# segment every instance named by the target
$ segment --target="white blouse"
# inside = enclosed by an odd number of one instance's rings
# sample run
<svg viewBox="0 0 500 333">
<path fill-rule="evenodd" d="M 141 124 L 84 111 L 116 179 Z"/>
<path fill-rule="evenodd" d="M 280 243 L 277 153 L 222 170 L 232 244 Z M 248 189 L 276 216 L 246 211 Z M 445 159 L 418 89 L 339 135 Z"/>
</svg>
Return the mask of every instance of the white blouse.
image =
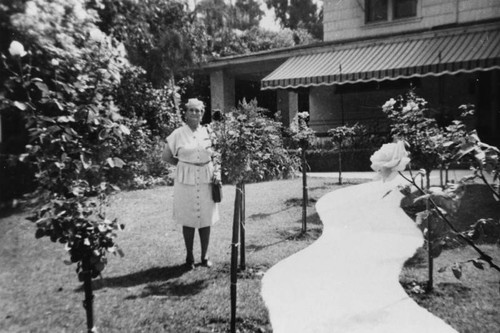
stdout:
<svg viewBox="0 0 500 333">
<path fill-rule="evenodd" d="M 212 145 L 208 131 L 206 127 L 199 126 L 194 132 L 186 123 L 172 132 L 167 138 L 167 144 L 174 157 L 179 160 L 176 170 L 176 181 L 183 184 L 191 185 L 195 185 L 199 183 L 211 183 L 213 178 L 214 168 L 212 161 L 213 150 Z"/>
</svg>

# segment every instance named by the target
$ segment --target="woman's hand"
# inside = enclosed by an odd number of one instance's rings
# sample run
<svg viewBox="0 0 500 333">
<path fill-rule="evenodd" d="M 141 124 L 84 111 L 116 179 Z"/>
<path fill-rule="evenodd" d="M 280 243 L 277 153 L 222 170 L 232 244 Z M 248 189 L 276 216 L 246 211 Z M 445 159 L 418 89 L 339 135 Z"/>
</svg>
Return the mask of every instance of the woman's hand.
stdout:
<svg viewBox="0 0 500 333">
<path fill-rule="evenodd" d="M 218 172 L 214 173 L 213 179 L 212 182 L 216 185 L 221 184 L 221 177 L 220 173 L 216 173 Z"/>
</svg>

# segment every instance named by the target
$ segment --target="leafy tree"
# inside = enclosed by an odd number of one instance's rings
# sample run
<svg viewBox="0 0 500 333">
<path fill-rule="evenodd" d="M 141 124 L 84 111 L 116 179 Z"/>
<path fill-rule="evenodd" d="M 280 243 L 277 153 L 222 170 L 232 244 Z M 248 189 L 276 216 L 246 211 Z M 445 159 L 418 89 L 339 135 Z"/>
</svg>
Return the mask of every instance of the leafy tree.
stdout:
<svg viewBox="0 0 500 333">
<path fill-rule="evenodd" d="M 236 0 L 234 7 L 234 23 L 233 27 L 240 30 L 247 30 L 259 26 L 260 21 L 264 15 L 264 13 L 260 7 L 259 1 L 251 0 Z"/>
<path fill-rule="evenodd" d="M 318 6 L 311 0 L 265 0 L 266 3 L 269 9 L 274 8 L 275 14 L 282 26 L 292 29 L 303 28 L 307 29 L 315 38 L 322 40 L 323 36 L 322 20 L 323 14 L 323 10 L 318 8 Z"/>
<path fill-rule="evenodd" d="M 131 62 L 146 69 L 150 80 L 157 89 L 166 83 L 172 84 L 173 76 L 178 74 L 179 70 L 189 66 L 196 60 L 196 52 L 200 50 L 199 43 L 205 42 L 200 28 L 193 24 L 193 18 L 188 12 L 184 2 L 175 0 L 171 1 L 155 0 L 138 1 L 128 0 L 123 1 L 115 0 L 104 0 L 97 10 L 101 19 L 99 25 L 102 30 L 125 44 Z"/>
<path fill-rule="evenodd" d="M 338 149 L 339 176 L 339 184 L 342 184 L 342 157 L 343 143 L 353 138 L 358 135 L 362 134 L 367 131 L 363 125 L 355 124 L 351 126 L 346 125 L 342 126 L 339 126 L 329 130 L 328 133 L 331 137 L 333 142 L 337 145 Z"/>
<path fill-rule="evenodd" d="M 98 19 L 97 12 L 86 7 L 87 3 L 82 0 L 33 0 L 26 3 L 23 11 L 11 16 L 10 27 L 23 43 L 12 42 L 9 50 L 10 56 L 2 57 L 1 74 L 0 112 L 16 112 L 23 116 L 28 131 L 29 142 L 19 159 L 34 165 L 37 188 L 32 197 L 32 204 L 38 204 L 29 217 L 36 225 L 36 238 L 49 237 L 52 241 L 64 244 L 69 254 L 68 264 L 75 263 L 79 279 L 84 282 L 88 331 L 94 330 L 91 279 L 97 277 L 105 269 L 107 252 L 124 255 L 115 242 L 116 232 L 123 227 L 116 220 L 106 216 L 105 206 L 108 194 L 118 189 L 114 183 L 118 173 L 125 165 L 121 155 L 135 123 L 121 115 L 115 99 L 115 92 L 120 83 L 122 72 L 129 67 L 122 47 L 102 32 L 95 24 Z M 23 44 L 28 46 L 26 53 Z"/>
<path fill-rule="evenodd" d="M 306 158 L 306 151 L 313 142 L 316 137 L 314 131 L 308 126 L 309 114 L 308 112 L 299 112 L 294 118 L 289 129 L 285 130 L 285 133 L 290 136 L 294 144 L 293 147 L 299 147 L 301 162 L 303 187 L 302 214 L 302 232 L 304 235 L 307 231 L 307 207 L 308 203 L 307 172 L 308 166 Z"/>
<path fill-rule="evenodd" d="M 236 191 L 233 221 L 233 231 L 231 261 L 231 331 L 235 332 L 236 308 L 236 294 L 238 251 L 240 245 L 241 255 L 240 269 L 245 269 L 245 246 L 244 242 L 245 232 L 244 217 L 242 213 L 245 205 L 245 183 L 249 183 L 286 177 L 292 174 L 296 168 L 297 162 L 294 157 L 289 155 L 284 147 L 281 127 L 281 123 L 269 118 L 264 115 L 266 110 L 258 107 L 257 102 L 254 100 L 248 103 L 242 101 L 236 110 L 225 113 L 223 118 L 219 110 L 213 120 L 222 119 L 212 123 L 214 134 L 213 140 L 216 149 L 220 154 L 223 181 L 236 185 Z"/>
</svg>

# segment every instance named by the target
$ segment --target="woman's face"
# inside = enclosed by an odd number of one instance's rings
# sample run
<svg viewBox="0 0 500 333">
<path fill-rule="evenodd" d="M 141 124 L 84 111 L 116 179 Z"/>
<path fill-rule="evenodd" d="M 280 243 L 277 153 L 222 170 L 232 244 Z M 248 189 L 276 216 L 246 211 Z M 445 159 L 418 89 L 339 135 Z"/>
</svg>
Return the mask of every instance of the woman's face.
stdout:
<svg viewBox="0 0 500 333">
<path fill-rule="evenodd" d="M 190 108 L 187 109 L 186 114 L 186 119 L 189 123 L 197 125 L 201 122 L 203 115 L 204 111 L 200 109 L 190 107 Z"/>
</svg>

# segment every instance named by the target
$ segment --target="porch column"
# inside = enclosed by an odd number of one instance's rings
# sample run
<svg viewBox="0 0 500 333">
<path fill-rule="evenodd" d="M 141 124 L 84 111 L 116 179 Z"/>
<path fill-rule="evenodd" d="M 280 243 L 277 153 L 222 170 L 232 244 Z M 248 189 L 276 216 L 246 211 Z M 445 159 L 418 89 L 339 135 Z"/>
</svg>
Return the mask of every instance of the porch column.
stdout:
<svg viewBox="0 0 500 333">
<path fill-rule="evenodd" d="M 294 91 L 283 90 L 277 90 L 277 110 L 281 112 L 283 124 L 288 127 L 298 112 L 298 93 Z"/>
<path fill-rule="evenodd" d="M 234 77 L 222 70 L 210 72 L 211 107 L 212 110 L 219 109 L 225 112 L 229 112 L 235 105 L 235 82 Z"/>
</svg>

